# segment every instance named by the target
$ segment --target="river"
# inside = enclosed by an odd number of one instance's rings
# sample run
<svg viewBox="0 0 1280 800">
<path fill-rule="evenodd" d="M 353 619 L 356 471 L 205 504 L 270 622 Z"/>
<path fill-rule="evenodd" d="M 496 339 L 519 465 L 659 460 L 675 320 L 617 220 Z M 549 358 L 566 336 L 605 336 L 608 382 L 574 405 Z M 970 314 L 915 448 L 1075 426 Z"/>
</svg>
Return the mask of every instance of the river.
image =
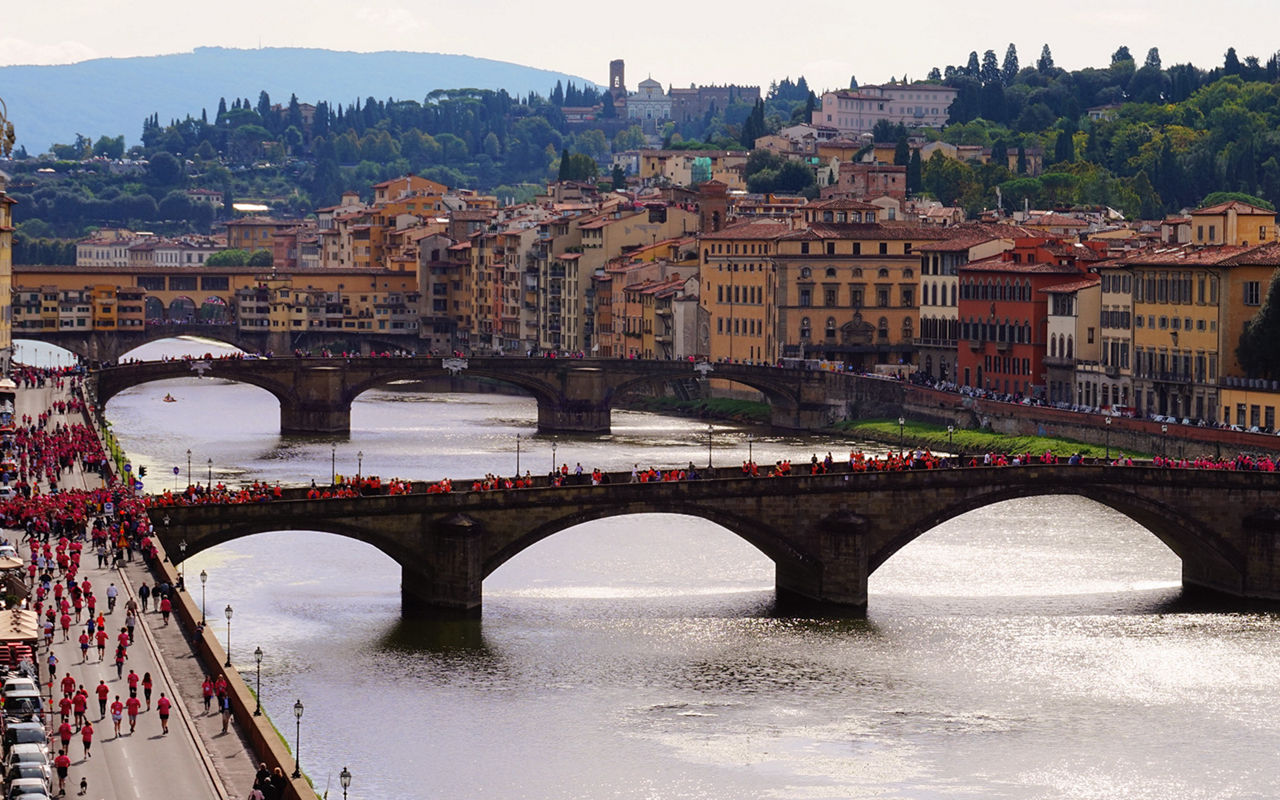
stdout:
<svg viewBox="0 0 1280 800">
<path fill-rule="evenodd" d="M 224 606 L 234 607 L 230 630 L 233 659 L 252 685 L 254 648 L 261 646 L 263 704 L 292 747 L 297 736 L 291 706 L 302 699 L 299 759 L 319 790 L 338 795 L 337 771 L 350 767 L 352 800 L 381 798 L 694 799 L 1009 798 L 1274 798 L 1280 718 L 1274 711 L 1280 646 L 1275 614 L 1221 612 L 1182 599 L 1179 560 L 1146 530 L 1109 509 L 1079 497 L 1004 502 L 951 520 L 903 549 L 871 577 L 868 618 L 854 621 L 795 619 L 773 614 L 773 567 L 758 551 L 712 523 L 674 515 L 642 515 L 598 521 L 558 534 L 514 558 L 485 581 L 483 619 L 445 625 L 399 619 L 399 568 L 375 548 L 336 536 L 304 532 L 264 534 L 226 544 L 188 560 L 188 585 L 200 592 L 194 573 L 208 570 L 206 608 L 214 629 L 225 639 Z M 534 435 L 536 411 L 531 399 L 491 395 L 425 395 L 399 388 L 365 393 L 353 407 L 351 436 L 332 440 L 279 436 L 277 402 L 262 389 L 210 380 L 187 379 L 139 387 L 114 397 L 106 411 L 114 430 L 153 490 L 191 470 L 195 479 L 303 482 L 355 471 L 359 451 L 364 473 L 426 480 L 514 470 L 519 433 L 521 468 L 544 473 L 551 465 L 551 440 Z M 590 468 L 707 461 L 706 425 L 679 418 L 615 411 L 612 436 L 557 438 L 557 460 Z M 847 442 L 718 425 L 710 438 L 715 463 L 741 463 L 750 444 L 758 461 L 850 450 Z M 194 345 L 171 342 L 148 346 L 147 355 L 180 352 Z"/>
</svg>

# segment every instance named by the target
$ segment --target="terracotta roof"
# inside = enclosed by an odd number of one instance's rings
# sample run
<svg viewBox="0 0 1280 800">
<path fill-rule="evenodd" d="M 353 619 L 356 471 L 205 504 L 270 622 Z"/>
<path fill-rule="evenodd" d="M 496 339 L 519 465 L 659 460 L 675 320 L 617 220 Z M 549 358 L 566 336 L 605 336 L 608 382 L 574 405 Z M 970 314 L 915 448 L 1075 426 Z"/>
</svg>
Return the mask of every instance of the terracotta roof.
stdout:
<svg viewBox="0 0 1280 800">
<path fill-rule="evenodd" d="M 951 238 L 945 227 L 908 224 L 856 223 L 815 223 L 810 224 L 808 230 L 796 231 L 781 238 L 789 240 L 824 239 L 867 240 L 935 240 Z"/>
<path fill-rule="evenodd" d="M 1190 212 L 1193 215 L 1203 215 L 1222 214 L 1229 210 L 1234 210 L 1238 213 L 1252 214 L 1275 215 L 1273 211 L 1237 200 L 1232 200 L 1212 206 L 1196 209 Z"/>
<path fill-rule="evenodd" d="M 1073 292 L 1099 285 L 1101 281 L 1099 276 L 1095 275 L 1091 275 L 1078 281 L 1046 287 L 1039 291 L 1046 293 L 1064 293 Z"/>
<path fill-rule="evenodd" d="M 813 209 L 850 210 L 866 210 L 877 211 L 882 210 L 879 206 L 858 200 L 839 198 L 830 198 L 832 199 L 813 201 L 807 204 L 807 208 Z"/>
<path fill-rule="evenodd" d="M 1215 266 L 1231 266 L 1234 259 L 1244 256 L 1252 251 L 1273 246 L 1269 244 L 1248 246 L 1221 245 L 1203 246 L 1181 246 L 1142 252 L 1124 256 L 1122 260 L 1126 266 L 1181 266 L 1192 265 Z M 1242 263 L 1257 263 L 1246 260 Z"/>
<path fill-rule="evenodd" d="M 1033 217 L 1027 220 L 1024 224 L 1028 226 L 1040 225 L 1044 225 L 1056 227 L 1087 227 L 1089 224 L 1077 218 L 1059 214 L 1048 213 Z"/>
<path fill-rule="evenodd" d="M 712 240 L 772 239 L 781 237 L 793 231 L 792 227 L 783 223 L 748 221 L 711 233 L 705 234 L 701 237 L 703 241 Z"/>
<path fill-rule="evenodd" d="M 999 256 L 968 263 L 960 267 L 961 272 L 968 271 L 1014 273 L 1065 274 L 1082 274 L 1080 269 L 1072 265 L 1064 265 L 1053 263 L 1019 263 L 1005 260 Z"/>
</svg>

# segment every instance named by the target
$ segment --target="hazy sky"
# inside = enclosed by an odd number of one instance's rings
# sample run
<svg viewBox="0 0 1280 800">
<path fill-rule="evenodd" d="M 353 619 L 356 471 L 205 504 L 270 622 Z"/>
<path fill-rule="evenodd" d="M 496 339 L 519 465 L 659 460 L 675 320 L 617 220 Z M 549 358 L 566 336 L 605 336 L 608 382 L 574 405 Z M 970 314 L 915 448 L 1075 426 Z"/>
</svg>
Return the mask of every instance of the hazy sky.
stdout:
<svg viewBox="0 0 1280 800">
<path fill-rule="evenodd" d="M 849 0 L 811 0 L 794 6 L 769 0 L 656 0 L 590 3 L 549 0 L 357 0 L 222 0 L 216 4 L 149 0 L 58 0 L 54 2 L 10 2 L 0 17 L 0 65 L 68 63 L 92 58 L 165 54 L 211 45 L 239 48 L 297 46 L 360 51 L 395 50 L 454 53 L 498 59 L 580 75 L 603 86 L 611 58 L 625 58 L 629 89 L 649 74 L 665 84 L 716 83 L 768 84 L 776 78 L 805 75 L 812 88 L 844 88 L 852 74 L 862 83 L 879 83 L 894 77 L 923 78 L 931 67 L 965 63 L 969 52 L 993 49 L 1001 60 L 1010 41 L 1016 45 L 1022 66 L 1034 63 L 1046 41 L 1060 67 L 1105 66 L 1116 47 L 1124 43 L 1141 62 L 1150 46 L 1158 46 L 1165 65 L 1189 61 L 1203 67 L 1219 65 L 1228 46 L 1263 59 L 1280 46 L 1272 21 L 1276 0 L 1218 0 L 1210 4 L 1188 0 L 1073 0 L 1035 4 L 964 0 L 864 4 Z"/>
</svg>

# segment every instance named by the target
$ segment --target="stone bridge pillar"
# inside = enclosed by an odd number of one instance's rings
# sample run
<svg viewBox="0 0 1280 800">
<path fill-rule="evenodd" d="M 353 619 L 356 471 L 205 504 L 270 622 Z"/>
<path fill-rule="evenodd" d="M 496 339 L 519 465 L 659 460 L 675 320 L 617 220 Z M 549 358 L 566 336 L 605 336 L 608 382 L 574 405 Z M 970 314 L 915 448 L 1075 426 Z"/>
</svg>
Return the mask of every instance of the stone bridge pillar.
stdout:
<svg viewBox="0 0 1280 800">
<path fill-rule="evenodd" d="M 779 561 L 776 572 L 776 587 L 780 602 L 820 607 L 826 611 L 861 615 L 865 614 L 867 605 L 867 586 L 869 574 L 868 539 L 864 532 L 868 524 L 866 519 L 854 515 L 842 514 L 812 523 L 814 527 L 806 537 L 818 555 L 820 563 L 815 569 L 806 569 L 794 564 L 788 565 Z"/>
<path fill-rule="evenodd" d="M 431 531 L 424 539 L 421 557 L 417 563 L 402 563 L 402 613 L 404 617 L 479 616 L 481 612 L 483 564 L 481 559 L 483 532 L 480 525 L 465 515 L 454 516 L 430 523 Z"/>
<path fill-rule="evenodd" d="M 336 367 L 323 366 L 301 368 L 294 383 L 294 397 L 280 397 L 281 409 L 281 432 L 288 434 L 319 434 L 348 433 L 350 429 L 350 401 L 346 396 L 344 371 Z"/>
<path fill-rule="evenodd" d="M 609 433 L 610 427 L 612 389 L 603 371 L 598 368 L 574 368 L 563 373 L 560 380 L 560 393 L 558 397 L 538 396 L 538 433 Z"/>
</svg>

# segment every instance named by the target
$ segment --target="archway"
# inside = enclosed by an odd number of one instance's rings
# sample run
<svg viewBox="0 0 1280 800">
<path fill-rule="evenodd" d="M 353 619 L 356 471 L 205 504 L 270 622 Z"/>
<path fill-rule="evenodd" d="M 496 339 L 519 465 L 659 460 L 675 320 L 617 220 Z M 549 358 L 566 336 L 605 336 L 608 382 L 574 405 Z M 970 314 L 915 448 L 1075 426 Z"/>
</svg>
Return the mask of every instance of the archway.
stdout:
<svg viewBox="0 0 1280 800">
<path fill-rule="evenodd" d="M 195 321 L 197 310 L 196 304 L 191 298 L 184 296 L 180 296 L 171 301 L 168 308 L 168 321 L 178 323 L 190 323 Z"/>
<path fill-rule="evenodd" d="M 203 302 L 199 311 L 199 322 L 214 324 L 225 324 L 231 321 L 231 311 L 225 299 L 215 296 L 209 296 Z"/>
<path fill-rule="evenodd" d="M 147 323 L 154 324 L 158 324 L 166 321 L 166 309 L 164 303 L 160 298 L 150 295 L 145 298 L 144 307 L 145 319 Z"/>
</svg>

